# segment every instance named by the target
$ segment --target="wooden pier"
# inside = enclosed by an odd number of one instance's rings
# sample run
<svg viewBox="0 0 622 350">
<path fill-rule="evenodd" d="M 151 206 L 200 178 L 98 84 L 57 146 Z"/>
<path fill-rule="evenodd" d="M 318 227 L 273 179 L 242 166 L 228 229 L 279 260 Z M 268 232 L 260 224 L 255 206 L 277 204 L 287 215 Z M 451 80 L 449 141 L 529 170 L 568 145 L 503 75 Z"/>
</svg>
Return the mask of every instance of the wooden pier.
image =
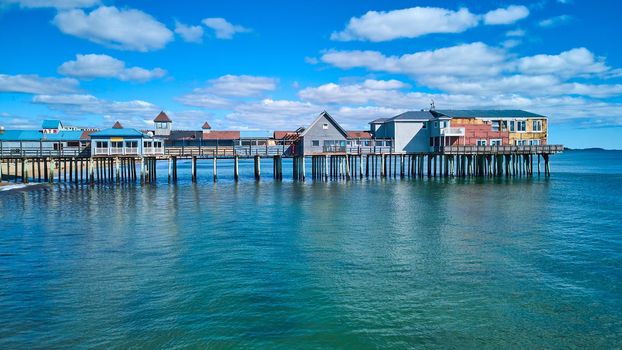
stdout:
<svg viewBox="0 0 622 350">
<path fill-rule="evenodd" d="M 192 182 L 197 182 L 200 177 L 198 163 L 211 161 L 213 169 L 213 181 L 218 181 L 218 166 L 220 160 L 232 160 L 233 166 L 231 170 L 234 181 L 240 181 L 240 160 L 253 161 L 254 180 L 261 180 L 261 162 L 265 159 L 272 162 L 272 176 L 275 181 L 283 180 L 283 159 L 291 159 L 292 180 L 297 181 L 306 181 L 308 174 L 313 181 L 348 180 L 369 178 L 484 177 L 550 175 L 550 155 L 563 152 L 563 145 L 540 145 L 536 146 L 451 146 L 438 149 L 432 152 L 412 153 L 387 153 L 363 152 L 359 149 L 341 153 L 331 152 L 301 156 L 284 154 L 262 153 L 259 148 L 253 152 L 239 152 L 235 149 L 204 150 L 186 149 L 182 152 L 178 150 L 155 156 L 119 155 L 92 156 L 83 150 L 73 151 L 47 151 L 23 149 L 18 152 L 0 152 L 0 179 L 26 183 L 31 181 L 44 182 L 62 182 L 93 185 L 107 183 L 136 183 L 147 184 L 157 182 L 157 162 L 167 162 L 167 181 L 173 183 L 178 182 L 178 160 L 190 161 L 190 177 Z"/>
</svg>

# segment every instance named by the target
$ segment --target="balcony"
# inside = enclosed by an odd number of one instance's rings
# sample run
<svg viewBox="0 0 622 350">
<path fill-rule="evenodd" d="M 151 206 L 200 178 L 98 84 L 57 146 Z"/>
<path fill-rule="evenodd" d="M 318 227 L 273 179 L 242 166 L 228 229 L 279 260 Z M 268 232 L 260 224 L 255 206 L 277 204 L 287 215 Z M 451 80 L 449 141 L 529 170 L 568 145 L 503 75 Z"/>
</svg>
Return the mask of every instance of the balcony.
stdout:
<svg viewBox="0 0 622 350">
<path fill-rule="evenodd" d="M 452 127 L 448 127 L 446 128 L 441 128 L 440 131 L 440 135 L 443 136 L 465 136 L 465 128 L 463 127 L 458 127 L 450 128 Z"/>
<path fill-rule="evenodd" d="M 108 155 L 109 150 L 108 149 L 107 147 L 102 147 L 100 148 L 95 148 L 95 155 Z"/>
</svg>

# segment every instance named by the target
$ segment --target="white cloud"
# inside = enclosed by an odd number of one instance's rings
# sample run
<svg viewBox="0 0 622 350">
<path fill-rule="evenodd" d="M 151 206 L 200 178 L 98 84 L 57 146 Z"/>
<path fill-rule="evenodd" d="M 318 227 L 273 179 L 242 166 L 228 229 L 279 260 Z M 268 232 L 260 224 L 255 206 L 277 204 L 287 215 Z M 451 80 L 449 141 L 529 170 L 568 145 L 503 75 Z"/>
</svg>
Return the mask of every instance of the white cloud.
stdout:
<svg viewBox="0 0 622 350">
<path fill-rule="evenodd" d="M 201 89 L 195 89 L 192 93 L 186 94 L 175 99 L 181 103 L 189 106 L 202 107 L 210 109 L 229 109 L 233 105 L 234 101 L 202 91 Z"/>
<path fill-rule="evenodd" d="M 526 32 L 524 30 L 520 29 L 514 29 L 516 30 L 511 30 L 507 32 L 506 31 L 506 36 L 511 37 L 521 37 L 525 36 Z"/>
<path fill-rule="evenodd" d="M 178 21 L 175 21 L 175 33 L 181 36 L 183 40 L 187 42 L 200 43 L 202 42 L 204 32 L 203 28 L 199 25 L 193 26 L 186 25 Z"/>
<path fill-rule="evenodd" d="M 501 8 L 487 12 L 484 16 L 484 23 L 488 25 L 495 25 L 510 24 L 514 23 L 519 20 L 526 18 L 529 14 L 529 9 L 524 6 L 511 5 L 506 8 Z"/>
<path fill-rule="evenodd" d="M 326 104 L 365 104 L 373 102 L 379 102 L 396 107 L 398 106 L 402 107 L 409 102 L 397 99 L 398 94 L 398 90 L 409 86 L 401 81 L 393 80 L 376 80 L 368 79 L 361 83 L 349 84 L 340 84 L 330 83 L 315 87 L 310 87 L 299 91 L 298 95 L 302 100 Z"/>
<path fill-rule="evenodd" d="M 160 111 L 158 107 L 148 102 L 140 100 L 122 101 L 112 101 L 100 99 L 92 95 L 76 94 L 70 94 L 68 95 L 37 95 L 33 97 L 33 103 L 45 105 L 52 110 L 57 110 L 72 114 L 89 114 L 108 115 L 123 116 L 127 115 L 142 116 L 151 116 Z"/>
<path fill-rule="evenodd" d="M 348 41 L 355 40 L 367 40 L 377 42 L 403 38 L 413 38 L 432 33 L 459 33 L 476 26 L 478 22 L 478 16 L 473 14 L 466 8 L 462 8 L 456 11 L 432 7 L 415 7 L 411 8 L 391 11 L 370 11 L 360 17 L 352 17 L 344 30 L 340 32 L 334 32 L 331 36 L 332 40 Z"/>
<path fill-rule="evenodd" d="M 90 54 L 84 55 L 78 54 L 75 61 L 68 61 L 59 66 L 58 73 L 79 78 L 89 79 L 98 78 L 114 78 L 126 81 L 137 81 L 142 82 L 157 78 L 163 77 L 167 72 L 160 68 L 155 68 L 150 70 L 139 67 L 133 67 L 127 68 L 124 62 L 107 55 Z"/>
<path fill-rule="evenodd" d="M 541 27 L 545 27 L 546 28 L 558 26 L 569 22 L 573 19 L 572 16 L 568 15 L 562 15 L 550 18 L 541 21 L 537 24 Z"/>
<path fill-rule="evenodd" d="M 240 128 L 246 128 L 252 130 L 288 130 L 295 129 L 300 126 L 306 125 L 310 122 L 309 117 L 316 116 L 322 109 L 320 107 L 307 102 L 284 100 L 264 99 L 260 101 L 249 103 L 244 103 L 236 106 L 233 111 L 225 117 L 226 122 L 233 127 Z"/>
<path fill-rule="evenodd" d="M 426 86 L 432 87 L 450 93 L 489 96 L 497 94 L 518 94 L 529 97 L 548 96 L 579 95 L 599 98 L 615 96 L 622 94 L 622 85 L 618 84 L 589 84 L 573 82 L 565 82 L 557 76 L 549 75 L 525 75 L 515 74 L 515 75 L 495 77 L 475 80 L 466 80 L 458 77 L 444 76 L 439 76 L 431 78 L 425 81 Z"/>
<path fill-rule="evenodd" d="M 186 105 L 203 107 L 215 109 L 227 109 L 237 101 L 229 99 L 232 98 L 244 98 L 262 95 L 267 92 L 275 90 L 277 86 L 277 80 L 273 78 L 267 77 L 243 75 L 225 75 L 215 79 L 209 80 L 207 87 L 194 89 L 191 93 L 177 98 L 178 101 Z"/>
<path fill-rule="evenodd" d="M 37 75 L 10 75 L 0 74 L 0 92 L 18 93 L 41 94 L 73 93 L 77 91 L 79 83 L 76 79 L 66 78 L 57 78 L 41 77 Z"/>
<path fill-rule="evenodd" d="M 513 39 L 510 39 L 503 41 L 501 44 L 502 47 L 508 49 L 515 47 L 521 44 L 522 42 L 521 40 Z"/>
<path fill-rule="evenodd" d="M 610 68 L 606 66 L 604 59 L 596 58 L 592 52 L 585 48 L 575 48 L 561 53 L 557 55 L 548 55 L 542 54 L 518 59 L 517 64 L 518 70 L 526 74 L 557 74 L 566 77 L 577 76 L 589 74 L 597 74 L 607 72 Z"/>
<path fill-rule="evenodd" d="M 0 3 L 12 4 L 16 4 L 23 8 L 50 8 L 63 9 L 82 8 L 86 8 L 95 6 L 101 3 L 99 0 L 1 0 Z"/>
<path fill-rule="evenodd" d="M 232 39 L 236 33 L 241 33 L 248 32 L 251 30 L 239 25 L 235 25 L 229 22 L 223 18 L 205 18 L 202 22 L 204 25 L 214 30 L 217 39 Z"/>
<path fill-rule="evenodd" d="M 471 76 L 492 75 L 497 74 L 502 70 L 505 57 L 504 52 L 480 42 L 466 44 L 429 51 L 425 51 L 399 56 L 386 56 L 376 51 L 330 51 L 323 54 L 320 59 L 326 63 L 345 69 L 359 67 L 368 69 L 372 71 L 380 71 L 392 73 L 401 73 L 413 76 L 441 74 L 449 74 Z"/>
<path fill-rule="evenodd" d="M 77 9 L 59 12 L 52 21 L 63 33 L 86 39 L 96 43 L 119 49 L 141 51 L 143 52 L 160 49 L 173 39 L 173 33 L 164 25 L 151 16 L 141 11 L 133 9 L 120 9 L 103 6 L 87 14 L 83 10 Z"/>
<path fill-rule="evenodd" d="M 255 96 L 265 92 L 274 90 L 277 85 L 277 80 L 274 78 L 258 76 L 240 75 L 225 75 L 209 81 L 209 85 L 206 90 L 221 96 L 227 96 L 242 97 Z"/>
</svg>

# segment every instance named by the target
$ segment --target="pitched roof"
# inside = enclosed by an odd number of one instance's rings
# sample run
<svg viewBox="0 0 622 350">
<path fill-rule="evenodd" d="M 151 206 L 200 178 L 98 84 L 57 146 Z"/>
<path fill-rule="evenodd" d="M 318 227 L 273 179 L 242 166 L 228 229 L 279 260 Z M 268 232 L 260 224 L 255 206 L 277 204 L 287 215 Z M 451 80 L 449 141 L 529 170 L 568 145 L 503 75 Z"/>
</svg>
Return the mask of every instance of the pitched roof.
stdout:
<svg viewBox="0 0 622 350">
<path fill-rule="evenodd" d="M 42 129 L 58 129 L 63 124 L 59 121 L 61 120 L 44 120 L 42 123 Z"/>
<path fill-rule="evenodd" d="M 156 122 L 172 122 L 172 121 L 169 117 L 165 112 L 161 111 L 156 117 L 153 121 Z"/>
<path fill-rule="evenodd" d="M 53 134 L 45 134 L 37 130 L 7 130 L 0 134 L 0 140 L 5 141 L 76 141 L 85 140 L 82 136 L 83 132 L 81 131 L 68 131 L 62 130 L 57 133 Z"/>
<path fill-rule="evenodd" d="M 349 139 L 370 139 L 372 138 L 370 133 L 367 131 L 348 131 L 347 134 Z"/>
<path fill-rule="evenodd" d="M 37 141 L 41 140 L 42 133 L 37 130 L 6 130 L 2 133 L 0 133 L 0 140 L 5 141 Z"/>
<path fill-rule="evenodd" d="M 203 124 L 202 129 L 211 129 L 211 126 L 210 125 L 207 121 Z"/>
<path fill-rule="evenodd" d="M 172 140 L 199 140 L 202 138 L 203 132 L 201 131 L 194 131 L 176 130 L 172 130 L 170 134 L 167 138 L 167 139 Z"/>
<path fill-rule="evenodd" d="M 240 139 L 240 131 L 210 131 L 212 132 L 207 132 L 203 133 L 203 139 L 206 140 L 236 140 Z"/>
<path fill-rule="evenodd" d="M 325 118 L 335 126 L 338 131 L 342 134 L 344 138 L 347 138 L 347 133 L 332 117 L 328 112 L 324 111 L 318 115 L 318 116 L 311 124 L 310 126 L 303 131 L 299 136 L 304 137 L 309 130 L 313 128 L 318 121 L 323 117 Z"/>
<path fill-rule="evenodd" d="M 91 138 L 114 137 L 129 137 L 144 138 L 149 137 L 140 131 L 130 128 L 124 129 L 126 128 L 109 128 L 103 130 L 92 133 L 90 135 Z"/>
<path fill-rule="evenodd" d="M 274 131 L 273 136 L 274 139 L 290 139 L 298 137 L 298 133 L 297 135 L 296 131 Z"/>
<path fill-rule="evenodd" d="M 408 111 L 388 119 L 393 120 L 403 121 L 412 120 L 419 121 L 422 120 L 428 120 L 434 117 L 432 113 L 429 111 Z"/>
<path fill-rule="evenodd" d="M 69 131 L 59 131 L 58 133 L 52 134 L 42 134 L 42 140 L 45 141 L 79 141 L 83 138 L 81 137 L 83 132 L 79 130 L 73 130 Z"/>
<path fill-rule="evenodd" d="M 545 116 L 522 110 L 435 110 L 434 112 L 448 117 L 475 118 L 546 118 Z"/>
<path fill-rule="evenodd" d="M 122 129 L 123 127 L 119 121 L 116 121 L 112 128 L 117 129 Z"/>
<path fill-rule="evenodd" d="M 393 117 L 389 118 L 379 118 L 373 121 L 369 124 L 379 124 L 396 121 L 426 121 L 434 118 L 434 115 L 429 111 L 422 110 L 424 111 L 409 111 L 405 112 Z"/>
</svg>

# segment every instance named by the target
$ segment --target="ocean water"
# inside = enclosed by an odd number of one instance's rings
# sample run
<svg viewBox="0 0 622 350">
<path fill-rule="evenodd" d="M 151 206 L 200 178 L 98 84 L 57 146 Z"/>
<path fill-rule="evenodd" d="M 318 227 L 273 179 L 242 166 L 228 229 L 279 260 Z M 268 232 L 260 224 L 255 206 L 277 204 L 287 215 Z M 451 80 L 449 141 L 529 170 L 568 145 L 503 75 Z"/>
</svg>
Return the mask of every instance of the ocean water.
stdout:
<svg viewBox="0 0 622 350">
<path fill-rule="evenodd" d="M 270 177 L 271 162 L 265 161 L 262 181 L 254 182 L 251 165 L 243 162 L 241 182 L 233 183 L 228 165 L 222 162 L 218 182 L 213 184 L 210 163 L 200 164 L 198 184 L 189 183 L 188 164 L 181 164 L 179 184 L 167 185 L 164 164 L 156 185 L 89 186 L 57 184 L 33 190 L 0 193 L 0 349 L 61 348 L 163 348 L 270 349 L 317 348 L 361 349 L 446 348 L 610 349 L 622 347 L 622 152 L 570 151 L 552 158 L 552 177 L 485 179 L 377 179 L 334 182 L 273 182 Z"/>
</svg>

